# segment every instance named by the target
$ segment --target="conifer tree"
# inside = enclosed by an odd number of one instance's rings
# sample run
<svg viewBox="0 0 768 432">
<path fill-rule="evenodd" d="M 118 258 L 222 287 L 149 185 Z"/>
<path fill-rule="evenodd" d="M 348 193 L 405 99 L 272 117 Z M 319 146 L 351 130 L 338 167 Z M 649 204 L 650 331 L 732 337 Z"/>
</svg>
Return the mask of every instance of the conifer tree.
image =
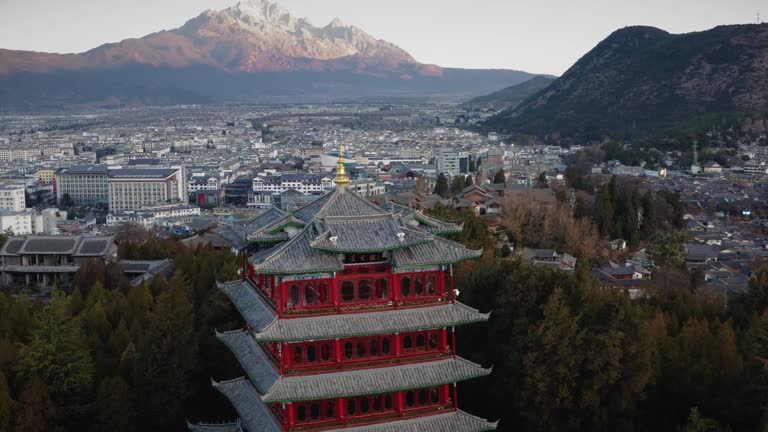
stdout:
<svg viewBox="0 0 768 432">
<path fill-rule="evenodd" d="M 10 430 L 10 426 L 16 406 L 16 402 L 12 399 L 8 382 L 4 374 L 0 370 L 0 431 L 6 431 Z"/>
<path fill-rule="evenodd" d="M 570 429 L 577 426 L 577 418 L 568 414 L 575 413 L 578 408 L 577 399 L 577 372 L 582 367 L 584 333 L 579 327 L 577 316 L 572 315 L 563 297 L 563 293 L 559 288 L 552 295 L 544 308 L 543 320 L 533 331 L 532 341 L 533 349 L 525 358 L 524 365 L 527 372 L 523 390 L 529 406 L 527 412 L 535 423 L 546 426 L 541 429 L 555 430 Z"/>
<path fill-rule="evenodd" d="M 461 193 L 465 187 L 465 177 L 462 175 L 457 175 L 452 178 L 450 189 L 451 194 L 457 195 Z"/>
<path fill-rule="evenodd" d="M 59 408 L 62 416 L 60 423 L 65 424 L 77 421 L 84 413 L 84 406 L 92 386 L 94 370 L 91 354 L 79 322 L 71 316 L 68 298 L 61 291 L 53 291 L 51 306 L 40 313 L 37 318 L 40 327 L 34 333 L 31 342 L 19 351 L 18 372 L 23 381 L 31 380 L 35 377 L 40 378 Z"/>
<path fill-rule="evenodd" d="M 28 378 L 20 393 L 19 398 L 18 409 L 15 421 L 14 432 L 48 432 L 55 430 L 56 420 L 56 408 L 53 402 L 46 386 L 42 379 L 36 376 L 33 376 Z"/>
<path fill-rule="evenodd" d="M 495 175 L 493 181 L 494 184 L 502 184 L 506 183 L 506 177 L 504 171 L 502 167 Z"/>
<path fill-rule="evenodd" d="M 129 432 L 136 429 L 136 420 L 130 393 L 131 389 L 122 377 L 107 377 L 100 384 L 96 396 L 95 407 L 95 424 L 93 430 L 100 432 Z"/>
<path fill-rule="evenodd" d="M 447 177 L 442 173 L 437 176 L 434 194 L 438 195 L 444 198 L 448 197 L 448 192 L 449 190 Z"/>
<path fill-rule="evenodd" d="M 191 383 L 190 375 L 195 366 L 198 349 L 195 328 L 195 316 L 192 303 L 189 298 L 188 285 L 181 272 L 177 271 L 169 284 L 169 288 L 158 297 L 156 307 L 149 315 L 147 328 L 138 347 L 135 368 L 135 382 L 141 402 L 142 418 L 147 422 L 146 426 L 151 429 L 157 429 L 182 420 L 182 411 L 183 401 L 190 395 Z"/>
</svg>

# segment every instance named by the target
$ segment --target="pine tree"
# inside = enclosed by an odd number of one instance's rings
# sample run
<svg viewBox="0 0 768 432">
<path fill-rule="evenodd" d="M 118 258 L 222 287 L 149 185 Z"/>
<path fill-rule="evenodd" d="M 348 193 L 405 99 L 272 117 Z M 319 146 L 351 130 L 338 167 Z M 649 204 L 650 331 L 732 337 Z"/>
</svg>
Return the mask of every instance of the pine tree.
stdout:
<svg viewBox="0 0 768 432">
<path fill-rule="evenodd" d="M 34 377 L 39 377 L 43 382 L 61 410 L 60 414 L 64 417 L 59 421 L 64 424 L 77 421 L 78 417 L 84 414 L 84 405 L 93 382 L 94 367 L 90 351 L 79 323 L 70 315 L 70 307 L 67 297 L 59 291 L 53 291 L 51 306 L 38 315 L 40 327 L 33 335 L 31 342 L 19 351 L 18 372 L 22 380 L 30 380 Z"/>
<path fill-rule="evenodd" d="M 11 423 L 16 406 L 16 402 L 12 398 L 10 392 L 10 388 L 4 374 L 0 370 L 0 431 L 9 431 Z"/>
<path fill-rule="evenodd" d="M 472 186 L 474 183 L 472 177 L 473 176 L 467 176 L 465 180 L 465 187 Z"/>
<path fill-rule="evenodd" d="M 195 317 L 192 303 L 189 298 L 188 285 L 181 273 L 177 271 L 169 284 L 169 288 L 158 297 L 156 306 L 149 316 L 147 328 L 138 348 L 135 370 L 135 382 L 141 402 L 142 417 L 150 429 L 161 429 L 165 426 L 182 421 L 182 403 L 190 395 L 191 387 L 190 375 L 195 366 L 198 346 L 195 330 Z"/>
<path fill-rule="evenodd" d="M 573 316 L 563 297 L 563 292 L 559 289 L 554 292 L 545 306 L 543 320 L 533 331 L 532 350 L 526 357 L 524 363 L 527 374 L 523 390 L 526 399 L 530 405 L 527 411 L 534 423 L 543 426 L 542 429 L 558 430 L 567 429 L 577 426 L 578 416 L 572 416 L 568 413 L 576 413 L 578 409 L 577 399 L 577 371 L 581 369 L 584 332 L 579 327 L 577 317 Z"/>
<path fill-rule="evenodd" d="M 442 173 L 437 176 L 434 194 L 438 195 L 444 198 L 448 197 L 448 192 L 449 190 L 447 177 Z"/>
<path fill-rule="evenodd" d="M 136 421 L 130 394 L 131 389 L 127 383 L 120 377 L 107 377 L 100 384 L 97 392 L 95 404 L 95 421 L 94 430 L 100 432 L 129 432 L 136 429 Z"/>
<path fill-rule="evenodd" d="M 502 167 L 495 175 L 493 181 L 494 184 L 505 184 L 506 182 L 506 177 L 504 171 Z"/>
<path fill-rule="evenodd" d="M 36 376 L 33 376 L 28 379 L 19 396 L 19 407 L 15 421 L 14 432 L 48 432 L 55 430 L 56 420 L 56 408 L 53 402 L 46 386 L 42 379 Z"/>
<path fill-rule="evenodd" d="M 462 175 L 457 175 L 452 178 L 450 189 L 451 194 L 455 196 L 461 193 L 465 187 L 465 177 Z"/>
</svg>

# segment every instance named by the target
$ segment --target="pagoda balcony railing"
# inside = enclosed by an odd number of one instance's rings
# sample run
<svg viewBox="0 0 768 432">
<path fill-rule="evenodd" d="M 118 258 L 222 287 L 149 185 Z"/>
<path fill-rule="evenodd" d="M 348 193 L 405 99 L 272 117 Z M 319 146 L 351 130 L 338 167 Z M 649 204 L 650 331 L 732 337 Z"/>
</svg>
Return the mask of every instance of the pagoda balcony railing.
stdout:
<svg viewBox="0 0 768 432">
<path fill-rule="evenodd" d="M 423 306 L 443 303 L 452 299 L 450 292 L 443 295 L 424 297 L 418 297 L 395 300 L 374 301 L 363 303 L 329 305 L 326 307 L 297 307 L 284 310 L 280 315 L 287 318 L 296 317 L 326 315 L 387 310 L 394 310 L 404 308 Z M 273 303 L 269 302 L 270 306 L 274 307 Z"/>
<path fill-rule="evenodd" d="M 449 349 L 445 351 L 437 353 L 428 353 L 413 355 L 405 355 L 398 357 L 392 357 L 381 359 L 344 361 L 340 362 L 322 364 L 314 367 L 298 367 L 288 368 L 283 371 L 284 375 L 296 376 L 348 371 L 378 368 L 386 366 L 391 366 L 432 361 L 448 358 L 454 355 L 453 350 Z"/>
<path fill-rule="evenodd" d="M 372 414 L 365 416 L 358 416 L 346 419 L 338 420 L 331 420 L 324 422 L 300 425 L 296 425 L 288 430 L 291 432 L 298 432 L 321 431 L 331 429 L 337 429 L 389 422 L 447 412 L 456 411 L 453 402 L 447 402 L 445 404 L 418 409 L 409 409 L 379 414 Z"/>
</svg>

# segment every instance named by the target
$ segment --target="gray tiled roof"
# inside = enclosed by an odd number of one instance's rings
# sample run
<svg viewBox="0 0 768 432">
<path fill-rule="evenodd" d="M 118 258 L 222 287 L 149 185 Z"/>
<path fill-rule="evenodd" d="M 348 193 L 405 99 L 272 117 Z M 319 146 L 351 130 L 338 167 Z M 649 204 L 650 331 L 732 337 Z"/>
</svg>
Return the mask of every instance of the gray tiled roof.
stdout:
<svg viewBox="0 0 768 432">
<path fill-rule="evenodd" d="M 11 237 L 0 250 L 0 255 L 10 256 L 17 255 L 34 254 L 38 255 L 57 254 L 83 256 L 102 256 L 108 254 L 111 249 L 115 247 L 114 240 L 114 236 L 102 237 L 93 237 L 73 236 L 69 237 L 57 236 L 26 236 L 22 237 Z"/>
<path fill-rule="evenodd" d="M 195 424 L 187 422 L 188 429 L 192 432 L 241 432 L 243 431 L 240 420 L 230 423 L 208 424 L 203 423 Z"/>
<path fill-rule="evenodd" d="M 250 258 L 256 272 L 268 274 L 301 274 L 340 271 L 343 266 L 341 258 L 332 254 L 396 251 L 395 256 L 399 260 L 398 265 L 404 268 L 418 268 L 462 261 L 480 256 L 480 252 L 470 251 L 455 243 L 435 240 L 434 234 L 447 234 L 461 230 L 461 226 L 440 221 L 406 207 L 389 204 L 388 211 L 369 202 L 352 192 L 338 189 L 283 218 L 275 218 L 271 224 L 263 226 L 261 231 L 253 236 L 258 241 L 279 241 L 287 236 L 273 233 L 274 229 L 290 221 L 307 224 L 302 231 L 291 239 L 270 249 L 266 249 Z"/>
<path fill-rule="evenodd" d="M 263 395 L 262 400 L 266 402 L 283 402 L 322 399 L 334 397 L 385 393 L 404 389 L 419 388 L 460 381 L 488 374 L 490 370 L 458 357 L 401 365 L 389 365 L 377 368 L 317 374 L 289 376 L 281 377 L 260 346 L 243 330 L 217 334 L 217 338 L 226 344 L 235 355 L 245 370 L 257 391 Z"/>
<path fill-rule="evenodd" d="M 449 234 L 461 232 L 463 228 L 463 224 L 457 224 L 443 221 L 424 214 L 423 211 L 415 209 L 388 201 L 383 207 L 402 217 L 406 223 L 413 221 L 417 221 L 419 229 L 435 234 Z"/>
<path fill-rule="evenodd" d="M 224 382 L 213 382 L 214 387 L 230 400 L 241 419 L 241 421 L 246 430 L 250 432 L 281 432 L 282 428 L 270 411 L 268 407 L 263 404 L 260 397 L 255 388 L 251 385 L 249 381 L 243 378 L 233 380 Z"/>
<path fill-rule="evenodd" d="M 284 232 L 279 232 L 274 234 L 262 233 L 249 234 L 248 239 L 249 241 L 262 242 L 266 243 L 271 242 L 281 242 L 285 241 L 289 239 L 288 233 Z"/>
<path fill-rule="evenodd" d="M 247 245 L 245 237 L 245 232 L 242 225 L 236 226 L 227 224 L 225 225 L 221 225 L 214 231 L 223 239 L 235 250 L 243 250 Z"/>
<path fill-rule="evenodd" d="M 247 231 L 250 233 L 259 231 L 279 220 L 286 217 L 288 213 L 276 207 L 271 207 L 270 209 L 250 220 L 246 223 Z"/>
<path fill-rule="evenodd" d="M 373 311 L 365 313 L 342 314 L 278 319 L 274 311 L 248 283 L 239 281 L 219 285 L 220 289 L 231 299 L 238 310 L 255 332 L 254 337 L 260 341 L 290 341 L 324 340 L 350 336 L 385 334 L 447 327 L 485 321 L 489 319 L 490 314 L 483 314 L 459 302 L 393 310 Z"/>
<path fill-rule="evenodd" d="M 475 258 L 477 258 L 482 255 L 482 250 L 471 250 L 460 244 L 438 237 L 434 237 L 432 242 L 421 244 L 405 249 L 393 251 L 391 258 L 394 265 L 399 269 L 420 268 L 450 263 L 456 263 Z"/>
<path fill-rule="evenodd" d="M 262 254 L 253 255 L 250 260 L 256 272 L 271 274 L 297 274 L 341 271 L 344 267 L 339 255 L 321 252 L 310 247 L 310 242 L 312 238 L 312 231 L 308 227 L 288 241 L 267 250 Z"/>
<path fill-rule="evenodd" d="M 59 175 L 64 175 L 69 174 L 73 175 L 92 174 L 97 174 L 106 175 L 108 172 L 108 167 L 103 165 L 76 165 L 70 167 L 57 169 L 56 174 Z"/>
<path fill-rule="evenodd" d="M 337 188 L 319 199 L 295 211 L 293 215 L 306 222 L 311 222 L 315 217 L 332 216 L 362 216 L 387 214 L 386 211 L 376 206 L 354 193 L 347 191 L 342 188 Z"/>
<path fill-rule="evenodd" d="M 110 238 L 95 238 L 91 239 L 87 238 L 82 240 L 82 242 L 77 252 L 77 255 L 86 256 L 94 256 L 103 255 L 106 251 L 110 243 L 114 239 Z"/>
<path fill-rule="evenodd" d="M 406 230 L 397 219 L 390 214 L 383 214 L 361 218 L 357 216 L 333 217 L 326 217 L 318 221 L 323 230 L 323 234 L 311 241 L 311 247 L 317 249 L 330 252 L 347 253 L 360 253 L 379 252 L 406 248 L 432 241 L 432 237 L 427 234 L 417 232 L 413 230 Z M 402 240 L 398 236 L 399 232 L 403 234 Z M 335 241 L 330 240 L 335 237 Z"/>
<path fill-rule="evenodd" d="M 279 372 L 261 348 L 245 330 L 236 330 L 234 331 L 222 333 L 216 332 L 216 337 L 226 345 L 235 355 L 237 359 L 244 369 L 251 381 L 259 392 L 264 393 L 268 391 L 280 378 Z"/>
<path fill-rule="evenodd" d="M 4 250 L 7 254 L 16 254 L 24 243 L 24 239 L 11 239 L 6 242 L 6 244 Z"/>
<path fill-rule="evenodd" d="M 151 167 L 143 168 L 132 167 L 128 168 L 118 168 L 109 170 L 109 178 L 123 178 L 127 179 L 134 178 L 150 178 L 161 179 L 169 177 L 178 171 L 177 169 L 169 168 L 163 168 Z"/>
<path fill-rule="evenodd" d="M 79 237 L 38 237 L 40 238 L 30 237 L 25 243 L 20 250 L 20 253 L 25 254 L 37 253 L 38 254 L 57 254 L 74 253 L 75 249 L 78 244 Z"/>
<path fill-rule="evenodd" d="M 385 393 L 403 390 L 429 387 L 442 384 L 458 382 L 490 374 L 492 369 L 486 369 L 465 359 L 457 357 L 447 359 L 368 369 L 318 374 L 281 377 L 260 399 L 266 403 L 317 400 L 338 397 L 347 397 Z"/>
<path fill-rule="evenodd" d="M 339 429 L 326 430 L 325 432 L 483 432 L 495 430 L 498 422 L 492 423 L 459 410 L 449 412 L 385 423 Z"/>
<path fill-rule="evenodd" d="M 275 321 L 277 317 L 273 309 L 268 306 L 261 297 L 249 283 L 241 281 L 235 281 L 231 282 L 218 284 L 218 288 L 231 299 L 243 318 L 247 321 L 250 326 L 258 331 L 266 328 Z"/>
</svg>

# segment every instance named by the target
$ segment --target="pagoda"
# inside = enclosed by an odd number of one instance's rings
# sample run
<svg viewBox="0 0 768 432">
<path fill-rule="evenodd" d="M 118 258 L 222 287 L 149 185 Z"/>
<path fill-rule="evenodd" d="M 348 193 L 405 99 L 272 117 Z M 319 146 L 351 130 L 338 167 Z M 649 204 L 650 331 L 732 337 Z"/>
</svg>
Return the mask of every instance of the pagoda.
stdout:
<svg viewBox="0 0 768 432">
<path fill-rule="evenodd" d="M 232 424 L 189 424 L 191 431 L 245 431 L 249 432 L 310 431 L 379 432 L 476 432 L 496 430 L 496 424 L 460 411 L 457 402 L 457 382 L 491 374 L 490 370 L 456 355 L 456 326 L 485 321 L 490 317 L 455 300 L 453 265 L 479 256 L 482 251 L 474 251 L 440 236 L 461 231 L 463 226 L 440 221 L 416 210 L 390 203 L 378 207 L 347 189 L 343 153 L 340 148 L 335 190 L 292 213 L 273 208 L 239 228 L 230 228 L 230 233 L 250 250 L 240 280 L 219 284 L 244 319 L 243 329 L 216 334 L 242 365 L 244 377 L 212 383 L 215 388 L 230 400 L 240 418 Z"/>
</svg>

